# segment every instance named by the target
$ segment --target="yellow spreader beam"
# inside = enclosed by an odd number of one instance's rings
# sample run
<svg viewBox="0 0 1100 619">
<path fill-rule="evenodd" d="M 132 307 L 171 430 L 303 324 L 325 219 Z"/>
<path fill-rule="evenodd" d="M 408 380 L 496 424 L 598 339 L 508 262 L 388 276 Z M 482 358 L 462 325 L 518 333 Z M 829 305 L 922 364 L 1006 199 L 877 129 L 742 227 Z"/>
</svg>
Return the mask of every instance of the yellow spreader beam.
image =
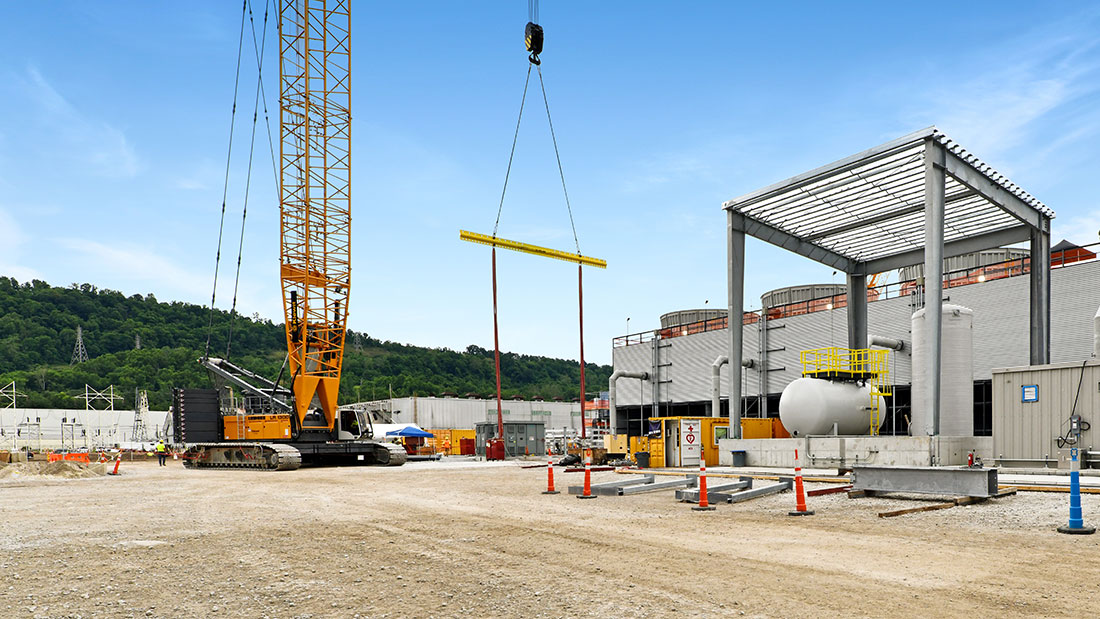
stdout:
<svg viewBox="0 0 1100 619">
<path fill-rule="evenodd" d="M 534 245 L 467 231 L 460 229 L 460 240 L 487 245 L 579 264 L 601 268 L 606 268 L 607 264 L 605 260 Z"/>
</svg>

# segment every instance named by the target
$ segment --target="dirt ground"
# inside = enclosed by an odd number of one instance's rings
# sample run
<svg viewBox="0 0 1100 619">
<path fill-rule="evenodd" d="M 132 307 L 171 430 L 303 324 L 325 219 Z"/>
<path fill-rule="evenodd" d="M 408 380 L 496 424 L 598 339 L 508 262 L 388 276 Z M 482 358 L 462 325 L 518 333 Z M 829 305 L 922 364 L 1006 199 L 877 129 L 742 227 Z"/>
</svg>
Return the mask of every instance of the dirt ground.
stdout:
<svg viewBox="0 0 1100 619">
<path fill-rule="evenodd" d="M 844 494 L 809 498 L 815 517 L 789 518 L 794 498 L 789 492 L 700 514 L 673 500 L 670 492 L 582 501 L 566 494 L 544 497 L 545 470 L 486 464 L 412 463 L 400 468 L 302 469 L 290 472 L 190 471 L 173 461 L 166 469 L 151 463 L 123 463 L 122 475 L 75 479 L 17 476 L 0 479 L 0 615 L 7 617 L 513 617 L 722 615 L 775 617 L 988 616 L 1077 616 L 1093 613 L 1100 599 L 1099 536 L 1064 536 L 1053 530 L 1068 517 L 1067 494 L 1026 493 L 989 503 L 882 520 L 876 513 L 920 504 L 896 499 L 848 499 Z M 1085 518 L 1095 525 L 1100 518 L 1100 495 L 1085 495 Z M 559 486 L 581 483 L 581 476 L 558 471 Z M 622 479 L 618 473 L 597 473 L 594 481 Z"/>
</svg>

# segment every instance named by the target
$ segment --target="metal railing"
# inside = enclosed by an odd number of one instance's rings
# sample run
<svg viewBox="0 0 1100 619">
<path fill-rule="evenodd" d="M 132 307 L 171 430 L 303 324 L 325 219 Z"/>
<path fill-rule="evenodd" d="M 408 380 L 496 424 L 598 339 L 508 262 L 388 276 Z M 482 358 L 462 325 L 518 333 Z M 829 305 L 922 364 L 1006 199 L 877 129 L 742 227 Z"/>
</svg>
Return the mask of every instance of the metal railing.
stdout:
<svg viewBox="0 0 1100 619">
<path fill-rule="evenodd" d="M 945 289 L 1030 274 L 1030 256 L 992 264 L 951 271 L 944 274 L 943 285 Z M 767 311 L 767 321 L 847 307 L 847 293 L 820 297 L 771 307 L 744 313 L 743 324 L 752 324 L 761 321 L 761 312 Z M 647 343 L 658 340 L 726 329 L 728 322 L 726 317 L 708 320 L 621 336 L 613 338 L 613 348 Z M 923 293 L 923 277 L 891 283 L 868 289 L 867 295 L 870 302 Z M 1100 242 L 1052 253 L 1051 268 L 1056 269 L 1079 263 L 1097 261 Z"/>
</svg>

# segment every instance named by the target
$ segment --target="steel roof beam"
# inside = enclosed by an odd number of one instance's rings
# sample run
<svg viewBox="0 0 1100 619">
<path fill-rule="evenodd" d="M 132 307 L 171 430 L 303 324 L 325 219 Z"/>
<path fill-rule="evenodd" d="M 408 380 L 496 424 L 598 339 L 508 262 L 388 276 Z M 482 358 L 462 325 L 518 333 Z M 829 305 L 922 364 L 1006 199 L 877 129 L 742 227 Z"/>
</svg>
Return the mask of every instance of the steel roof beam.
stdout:
<svg viewBox="0 0 1100 619">
<path fill-rule="evenodd" d="M 933 136 L 935 132 L 935 127 L 929 127 L 818 168 L 726 202 L 722 207 L 730 208 L 756 201 L 788 189 L 806 184 L 812 180 L 852 169 L 913 146 L 919 146 L 924 139 Z"/>
<path fill-rule="evenodd" d="M 963 238 L 945 243 L 943 257 L 946 258 L 1004 246 L 1025 241 L 1031 241 L 1030 227 L 1021 225 L 1014 227 Z M 871 260 L 866 263 L 867 273 L 877 273 L 922 263 L 924 259 L 924 252 L 922 248 Z"/>
<path fill-rule="evenodd" d="M 730 211 L 730 223 L 733 228 L 754 237 L 842 271 L 846 273 L 854 270 L 857 261 L 819 246 L 741 213 Z"/>
<path fill-rule="evenodd" d="M 1020 221 L 1037 230 L 1049 231 L 1049 219 L 1032 206 L 1028 204 L 997 183 L 993 182 L 986 175 L 964 160 L 948 150 L 944 169 L 952 178 L 979 194 L 986 199 Z"/>
</svg>

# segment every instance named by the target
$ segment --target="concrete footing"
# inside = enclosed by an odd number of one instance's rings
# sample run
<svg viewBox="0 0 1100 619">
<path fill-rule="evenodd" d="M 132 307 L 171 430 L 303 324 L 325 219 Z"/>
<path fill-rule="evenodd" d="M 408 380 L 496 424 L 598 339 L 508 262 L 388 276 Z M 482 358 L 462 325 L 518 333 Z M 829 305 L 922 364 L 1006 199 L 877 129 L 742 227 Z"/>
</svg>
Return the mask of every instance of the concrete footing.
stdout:
<svg viewBox="0 0 1100 619">
<path fill-rule="evenodd" d="M 784 439 L 723 439 L 719 441 L 719 465 L 733 466 L 733 451 L 745 452 L 746 466 L 794 468 L 795 464 L 794 454 L 796 449 L 804 455 L 802 465 L 807 468 L 847 468 L 857 465 L 902 466 L 953 466 L 966 464 L 968 455 L 972 452 L 988 464 L 993 464 L 992 437 L 936 436 L 810 436 Z"/>
</svg>

